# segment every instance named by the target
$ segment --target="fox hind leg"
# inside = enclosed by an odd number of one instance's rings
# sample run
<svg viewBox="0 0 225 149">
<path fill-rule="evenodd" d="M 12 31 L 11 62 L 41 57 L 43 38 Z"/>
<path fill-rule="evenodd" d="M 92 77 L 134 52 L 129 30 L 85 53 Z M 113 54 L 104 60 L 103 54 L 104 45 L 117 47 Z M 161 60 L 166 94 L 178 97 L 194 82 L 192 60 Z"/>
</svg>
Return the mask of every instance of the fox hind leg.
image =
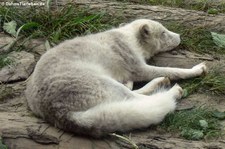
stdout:
<svg viewBox="0 0 225 149">
<path fill-rule="evenodd" d="M 170 85 L 170 81 L 169 78 L 165 77 L 159 77 L 154 79 L 148 83 L 143 87 L 137 90 L 134 90 L 134 92 L 140 94 L 149 95 L 154 92 L 160 88 L 165 87 Z"/>
<path fill-rule="evenodd" d="M 183 95 L 183 89 L 177 84 L 176 84 L 167 92 L 171 95 L 177 100 L 181 99 Z"/>
<path fill-rule="evenodd" d="M 104 103 L 96 106 L 86 111 L 82 112 L 70 112 L 70 120 L 75 123 L 79 130 L 88 128 L 86 130 L 82 131 L 92 136 L 97 137 L 111 133 L 117 131 L 125 131 L 137 128 L 147 127 L 152 124 L 156 124 L 162 121 L 167 114 L 174 111 L 176 107 L 176 100 L 181 98 L 183 92 L 181 87 L 178 85 L 174 85 L 170 90 L 163 92 L 159 92 L 150 96 L 141 95 L 133 98 L 135 99 L 128 100 L 124 100 Z"/>
</svg>

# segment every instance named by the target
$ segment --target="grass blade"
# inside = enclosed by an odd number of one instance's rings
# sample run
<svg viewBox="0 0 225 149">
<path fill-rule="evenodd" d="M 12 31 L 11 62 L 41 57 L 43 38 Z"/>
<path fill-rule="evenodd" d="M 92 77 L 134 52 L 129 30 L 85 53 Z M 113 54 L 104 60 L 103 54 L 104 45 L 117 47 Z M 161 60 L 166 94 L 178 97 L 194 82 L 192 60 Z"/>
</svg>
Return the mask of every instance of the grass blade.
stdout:
<svg viewBox="0 0 225 149">
<path fill-rule="evenodd" d="M 16 34 L 16 38 L 18 38 L 19 34 L 21 31 L 22 30 L 26 30 L 40 26 L 39 25 L 39 24 L 35 22 L 29 22 L 23 25 L 17 30 Z"/>
<path fill-rule="evenodd" d="M 110 135 L 118 138 L 124 141 L 129 143 L 130 144 L 131 144 L 133 149 L 138 149 L 138 147 L 134 142 L 133 143 L 131 139 L 130 141 L 130 139 L 123 136 L 119 135 L 115 133 L 114 133 L 110 134 Z"/>
<path fill-rule="evenodd" d="M 46 7 L 47 11 L 50 11 L 51 0 L 46 0 Z"/>
</svg>

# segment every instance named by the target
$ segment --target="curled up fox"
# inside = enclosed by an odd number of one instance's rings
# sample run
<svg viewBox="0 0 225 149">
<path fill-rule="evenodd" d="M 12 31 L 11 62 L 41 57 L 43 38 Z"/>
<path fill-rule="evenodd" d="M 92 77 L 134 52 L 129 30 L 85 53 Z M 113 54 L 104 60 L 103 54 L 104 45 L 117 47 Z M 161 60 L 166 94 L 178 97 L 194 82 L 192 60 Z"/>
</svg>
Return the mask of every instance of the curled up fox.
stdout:
<svg viewBox="0 0 225 149">
<path fill-rule="evenodd" d="M 167 30 L 161 23 L 147 19 L 139 19 L 124 25 L 117 28 L 94 34 L 78 37 L 68 40 L 49 50 L 41 57 L 36 66 L 32 75 L 27 84 L 26 95 L 28 105 L 34 114 L 42 118 L 53 125 L 59 128 L 76 134 L 85 135 L 96 137 L 101 137 L 110 133 L 118 131 L 122 132 L 140 128 L 144 128 L 162 121 L 167 114 L 174 111 L 176 107 L 176 100 L 180 99 L 183 92 L 181 87 L 177 84 L 169 89 L 159 89 L 164 85 L 169 84 L 169 80 L 185 79 L 202 75 L 207 69 L 205 63 L 201 63 L 189 69 L 174 68 L 168 67 L 157 67 L 146 64 L 146 61 L 159 52 L 169 51 L 180 44 L 180 35 Z M 132 90 L 132 83 L 136 81 L 151 81 L 143 87 L 137 90 Z"/>
</svg>

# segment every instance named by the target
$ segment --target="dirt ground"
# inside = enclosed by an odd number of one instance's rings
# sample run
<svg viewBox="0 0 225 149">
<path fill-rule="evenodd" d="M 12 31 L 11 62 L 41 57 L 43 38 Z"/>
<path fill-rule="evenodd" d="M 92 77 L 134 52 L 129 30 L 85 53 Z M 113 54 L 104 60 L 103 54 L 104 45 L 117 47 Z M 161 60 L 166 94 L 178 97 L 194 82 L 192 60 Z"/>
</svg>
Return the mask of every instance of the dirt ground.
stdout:
<svg viewBox="0 0 225 149">
<path fill-rule="evenodd" d="M 77 149 L 90 149 L 94 148 L 99 149 L 106 149 L 111 148 L 115 149 L 124 148 L 131 148 L 130 145 L 114 137 L 109 137 L 99 140 L 76 136 L 53 127 L 42 120 L 35 117 L 27 108 L 24 92 L 26 85 L 26 81 L 22 80 L 20 80 L 2 84 L 6 90 L 10 89 L 13 95 L 8 98 L 6 98 L 0 102 L 0 134 L 4 143 L 8 146 L 9 149 L 30 149 L 31 147 L 34 149 L 51 149 L 55 148 L 62 149 L 72 148 Z M 156 149 L 161 148 L 171 148 L 182 149 L 188 148 L 198 149 L 203 148 L 212 149 L 221 149 L 225 148 L 225 141 L 222 139 L 210 141 L 189 141 L 181 138 L 177 135 L 158 130 L 153 127 L 147 129 L 134 131 L 127 134 L 131 137 L 132 141 L 137 144 L 141 148 L 152 148 Z M 213 67 L 215 65 L 225 65 L 225 60 L 222 56 L 218 61 L 208 55 L 200 55 L 181 50 L 176 52 L 171 52 L 158 55 L 151 60 L 152 64 L 160 66 L 168 66 L 189 68 L 195 64 L 200 63 L 204 57 L 204 59 L 208 59 L 207 63 L 209 67 Z M 179 103 L 178 109 L 180 108 L 184 108 L 195 105 L 206 105 L 211 106 L 223 111 L 225 110 L 225 100 L 221 100 L 225 97 L 219 96 L 219 97 L 206 94 L 194 94 Z"/>
</svg>

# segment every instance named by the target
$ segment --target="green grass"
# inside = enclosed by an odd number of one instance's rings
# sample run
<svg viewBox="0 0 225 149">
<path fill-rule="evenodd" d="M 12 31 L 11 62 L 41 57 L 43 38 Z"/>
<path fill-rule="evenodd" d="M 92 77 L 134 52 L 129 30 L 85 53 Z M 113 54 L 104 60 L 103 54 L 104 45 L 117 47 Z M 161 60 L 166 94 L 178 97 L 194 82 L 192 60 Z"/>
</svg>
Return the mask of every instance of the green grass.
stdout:
<svg viewBox="0 0 225 149">
<path fill-rule="evenodd" d="M 210 139 L 220 137 L 222 133 L 221 127 L 219 121 L 214 114 L 214 111 L 208 108 L 200 107 L 202 108 L 197 108 L 189 110 L 177 111 L 166 116 L 165 120 L 164 120 L 160 126 L 162 128 L 167 130 L 167 131 L 179 133 L 180 135 L 181 136 L 187 139 L 191 140 Z"/>
<path fill-rule="evenodd" d="M 40 10 L 38 9 L 26 9 L 12 8 L 0 7 L 1 21 L 4 22 L 9 22 L 13 20 L 17 22 L 18 28 L 26 24 L 26 28 L 23 28 L 21 32 L 27 39 L 32 38 L 43 38 L 47 40 L 52 44 L 57 44 L 62 41 L 77 36 L 100 31 L 105 30 L 122 22 L 122 19 L 113 17 L 103 12 L 99 12 L 95 13 L 88 10 L 90 9 L 83 9 L 77 8 L 75 5 L 69 4 L 58 10 L 52 11 L 48 11 L 45 9 Z M 202 53 L 209 53 L 216 52 L 225 53 L 225 49 L 217 47 L 212 39 L 210 31 L 205 28 L 191 28 L 185 27 L 176 23 L 169 23 L 164 25 L 173 31 L 180 33 L 182 38 L 182 42 L 179 48 L 195 51 Z"/>
<path fill-rule="evenodd" d="M 1 138 L 0 140 L 0 149 L 7 149 L 7 146 L 3 144 Z"/>
<path fill-rule="evenodd" d="M 1 54 L 0 57 L 0 68 L 4 68 L 2 67 L 12 64 L 12 60 L 9 59 L 6 54 Z"/>
<path fill-rule="evenodd" d="M 3 30 L 3 24 L 8 22 L 15 21 L 17 25 L 16 30 L 20 30 L 19 35 L 20 39 L 18 39 L 16 43 L 8 50 L 2 54 L 1 52 L 0 61 L 0 68 L 1 68 L 9 64 L 11 60 L 7 59 L 7 54 L 13 50 L 16 51 L 26 50 L 24 44 L 31 39 L 37 38 L 41 38 L 49 42 L 51 46 L 53 46 L 65 40 L 78 36 L 101 31 L 111 28 L 116 25 L 120 23 L 119 18 L 113 17 L 104 12 L 92 12 L 88 9 L 79 9 L 76 5 L 72 4 L 68 4 L 57 10 L 49 10 L 42 8 L 37 9 L 32 7 L 26 9 L 22 9 L 14 7 L 0 7 L 0 30 Z"/>
<path fill-rule="evenodd" d="M 168 24 L 164 24 L 168 29 L 175 32 L 180 34 L 181 36 L 181 44 L 176 48 L 178 49 L 182 49 L 192 51 L 203 54 L 207 53 L 210 54 L 225 54 L 225 48 L 218 47 L 214 42 L 211 34 L 210 30 L 206 28 L 201 28 L 197 27 L 193 28 L 184 26 L 180 24 L 174 23 L 166 23 Z"/>
<path fill-rule="evenodd" d="M 191 28 L 183 26 L 178 24 L 172 23 L 168 23 L 164 25 L 169 29 L 180 34 L 181 34 L 181 44 L 176 48 L 178 49 L 182 49 L 195 52 L 202 54 L 209 54 L 217 57 L 220 54 L 224 55 L 225 53 L 225 48 L 218 47 L 214 42 L 212 37 L 211 34 L 210 30 L 209 30 L 205 28 Z M 212 94 L 221 95 L 225 95 L 225 77 L 219 68 L 215 68 L 209 72 L 206 76 L 199 77 L 181 81 L 181 86 L 185 89 L 187 90 L 187 95 L 189 95 L 197 91 L 201 91 L 202 90 L 205 92 Z"/>
<path fill-rule="evenodd" d="M 215 69 L 211 71 L 205 76 L 199 77 L 186 80 L 181 81 L 181 85 L 187 92 L 187 96 L 194 93 L 195 92 L 199 91 L 202 92 L 215 95 L 225 95 L 225 77 L 223 73 L 218 70 Z"/>
<path fill-rule="evenodd" d="M 23 9 L 7 7 L 0 7 L 0 13 L 2 16 L 2 22 L 9 22 L 13 20 L 17 22 L 18 28 L 23 25 L 29 24 L 25 30 L 22 30 L 23 35 L 30 38 L 43 38 L 48 40 L 54 43 L 59 43 L 59 42 L 75 36 L 80 35 L 96 32 L 109 28 L 113 26 L 117 23 L 118 19 L 114 19 L 110 16 L 103 12 L 99 12 L 95 13 L 90 12 L 89 9 L 81 9 L 72 4 L 68 4 L 58 10 L 49 11 L 43 8 L 37 9 L 33 8 L 27 9 Z"/>
<path fill-rule="evenodd" d="M 120 1 L 129 1 L 138 3 L 142 4 L 157 5 L 161 5 L 165 6 L 181 8 L 188 9 L 203 11 L 208 12 L 210 14 L 212 14 L 225 13 L 225 2 L 220 3 L 214 2 L 212 1 L 214 0 L 199 0 L 195 2 L 188 2 L 184 0 L 117 0 Z"/>
</svg>

